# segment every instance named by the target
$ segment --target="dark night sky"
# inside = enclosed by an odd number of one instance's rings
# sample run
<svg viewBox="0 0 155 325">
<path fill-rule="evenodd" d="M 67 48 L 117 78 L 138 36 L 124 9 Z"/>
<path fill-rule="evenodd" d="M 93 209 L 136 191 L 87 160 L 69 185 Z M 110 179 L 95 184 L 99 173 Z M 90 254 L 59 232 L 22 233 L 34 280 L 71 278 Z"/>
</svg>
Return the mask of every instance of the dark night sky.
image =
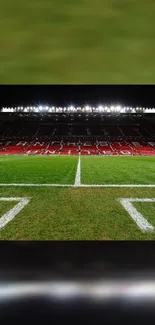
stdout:
<svg viewBox="0 0 155 325">
<path fill-rule="evenodd" d="M 46 105 L 63 105 L 61 106 L 88 104 L 92 105 L 105 104 L 120 104 L 124 105 L 133 106 L 155 107 L 155 86 L 150 85 L 132 86 L 134 85 L 125 86 L 113 85 L 97 86 L 89 85 L 91 86 L 82 85 L 66 86 L 68 85 L 58 86 L 35 86 L 0 86 L 0 107 L 5 106 L 21 106 L 27 105 L 32 106 L 41 104 Z"/>
</svg>

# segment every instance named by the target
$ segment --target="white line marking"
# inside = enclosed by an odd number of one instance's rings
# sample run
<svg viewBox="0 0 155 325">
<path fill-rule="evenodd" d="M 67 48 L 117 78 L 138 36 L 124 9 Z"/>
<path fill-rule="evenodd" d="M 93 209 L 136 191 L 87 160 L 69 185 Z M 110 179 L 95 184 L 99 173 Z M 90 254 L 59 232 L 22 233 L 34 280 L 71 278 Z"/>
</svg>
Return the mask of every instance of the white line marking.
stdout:
<svg viewBox="0 0 155 325">
<path fill-rule="evenodd" d="M 80 187 L 119 187 L 117 188 L 122 187 L 128 187 L 131 188 L 129 187 L 133 188 L 131 187 L 135 188 L 133 187 L 137 188 L 150 187 L 150 188 L 155 187 L 155 184 L 145 184 L 147 185 L 143 184 L 81 184 Z"/>
<path fill-rule="evenodd" d="M 81 184 L 77 186 L 80 187 L 114 187 L 119 188 L 119 187 L 140 188 L 154 188 L 155 186 L 155 184 Z M 76 185 L 70 184 L 43 184 L 45 183 L 40 184 L 30 183 L 31 184 L 25 183 L 1 183 L 0 186 L 9 187 L 13 186 L 18 187 L 18 186 L 25 187 L 73 187 Z"/>
<path fill-rule="evenodd" d="M 155 202 L 155 198 L 130 198 L 130 202 Z"/>
<path fill-rule="evenodd" d="M 2 183 L 4 184 L 0 184 L 0 186 L 17 186 L 21 187 L 19 186 L 24 187 L 47 187 L 45 186 L 50 187 L 70 187 L 74 185 L 66 184 L 39 184 L 31 183 L 33 184 L 21 183 L 14 183 L 8 184 Z"/>
<path fill-rule="evenodd" d="M 107 187 L 111 188 L 115 187 L 113 188 L 154 188 L 155 186 L 155 184 L 81 184 L 77 186 L 80 187 L 103 187 L 107 188 Z M 23 183 L 1 183 L 0 186 L 9 187 L 13 186 L 16 187 L 52 187 L 75 187 L 75 184 L 41 184 L 29 183 L 31 184 Z"/>
<path fill-rule="evenodd" d="M 80 155 L 78 161 L 78 162 L 76 175 L 75 180 L 74 186 L 80 186 L 81 184 L 81 174 L 80 159 Z"/>
<path fill-rule="evenodd" d="M 139 198 L 120 198 L 118 199 L 123 206 L 127 211 L 138 226 L 143 232 L 152 231 L 154 230 L 154 227 L 145 219 L 141 213 L 137 211 L 137 209 L 133 206 L 131 202 L 155 202 L 155 199 Z"/>
<path fill-rule="evenodd" d="M 31 198 L 22 198 L 18 197 L 12 198 L 6 198 L 2 197 L 1 196 L 0 201 L 21 201 L 15 205 L 14 208 L 13 208 L 5 214 L 0 218 L 0 228 L 4 228 L 6 224 L 12 220 L 25 206 L 26 205 L 29 203 L 30 199 Z"/>
</svg>

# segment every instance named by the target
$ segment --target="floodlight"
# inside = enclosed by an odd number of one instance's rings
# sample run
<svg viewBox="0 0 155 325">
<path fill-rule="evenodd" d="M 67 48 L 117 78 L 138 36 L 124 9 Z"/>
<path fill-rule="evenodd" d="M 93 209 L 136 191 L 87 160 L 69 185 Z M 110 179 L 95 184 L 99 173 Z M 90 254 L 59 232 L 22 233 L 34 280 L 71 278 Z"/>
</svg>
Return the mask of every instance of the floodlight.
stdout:
<svg viewBox="0 0 155 325">
<path fill-rule="evenodd" d="M 84 107 L 86 111 L 90 111 L 91 109 L 91 107 L 87 105 L 87 106 Z"/>
<path fill-rule="evenodd" d="M 116 111 L 120 112 L 119 111 L 121 110 L 121 106 L 119 105 L 116 106 Z"/>
<path fill-rule="evenodd" d="M 103 108 L 100 104 L 98 107 L 98 111 L 101 112 L 103 111 Z"/>
<path fill-rule="evenodd" d="M 69 105 L 68 110 L 73 111 L 74 111 L 75 107 L 74 109 L 74 106 L 70 106 Z"/>
</svg>

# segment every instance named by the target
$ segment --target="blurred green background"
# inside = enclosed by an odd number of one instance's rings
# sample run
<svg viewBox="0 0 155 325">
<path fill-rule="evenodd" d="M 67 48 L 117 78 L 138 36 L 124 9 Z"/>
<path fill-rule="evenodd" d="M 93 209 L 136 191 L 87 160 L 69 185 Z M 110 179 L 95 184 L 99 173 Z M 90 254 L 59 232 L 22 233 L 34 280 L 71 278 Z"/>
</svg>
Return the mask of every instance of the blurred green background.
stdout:
<svg viewBox="0 0 155 325">
<path fill-rule="evenodd" d="M 82 84 L 89 83 L 131 83 L 155 83 L 155 0 L 149 0 L 45 0 L 2 0 L 0 4 L 0 83 L 6 84 L 25 83 L 33 84 L 54 83 L 71 84 L 78 83 Z"/>
</svg>

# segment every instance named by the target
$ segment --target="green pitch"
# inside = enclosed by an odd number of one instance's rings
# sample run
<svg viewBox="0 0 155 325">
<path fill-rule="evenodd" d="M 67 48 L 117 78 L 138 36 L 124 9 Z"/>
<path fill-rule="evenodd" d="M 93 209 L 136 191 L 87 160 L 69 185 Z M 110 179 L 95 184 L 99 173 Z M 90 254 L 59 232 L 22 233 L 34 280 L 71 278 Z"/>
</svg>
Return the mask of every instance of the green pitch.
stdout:
<svg viewBox="0 0 155 325">
<path fill-rule="evenodd" d="M 0 173 L 1 177 L 0 183 L 44 183 L 69 184 L 73 184 L 77 167 L 77 163 L 78 157 L 47 157 L 36 156 L 32 157 L 14 156 L 5 157 L 0 159 Z"/>
<path fill-rule="evenodd" d="M 120 84 L 135 83 L 146 84 L 155 82 L 155 63 L 154 59 L 155 55 L 154 32 L 155 2 L 151 0 L 80 0 L 76 1 L 66 0 L 29 0 L 25 1 L 15 0 L 7 0 L 1 1 L 0 10 L 0 29 L 1 49 L 0 72 L 0 80 L 1 84 L 18 84 L 22 83 L 33 84 L 45 84 L 49 83 L 58 84 L 89 84 L 115 83 Z"/>
<path fill-rule="evenodd" d="M 82 184 L 88 184 L 155 184 L 155 157 L 120 157 L 107 157 L 109 156 L 103 157 L 97 157 L 82 157 L 82 169 L 81 173 L 82 177 Z"/>
<path fill-rule="evenodd" d="M 78 161 L 78 157 L 68 157 L 64 156 L 56 157 L 26 157 L 0 156 L 0 226 L 5 221 L 11 211 L 15 211 L 20 200 L 27 198 L 29 201 L 5 226 L 0 228 L 0 239 L 5 240 L 36 240 L 111 240 L 155 240 L 155 231 L 149 231 L 143 232 L 131 216 L 118 199 L 122 198 L 127 199 L 136 198 L 145 200 L 146 198 L 155 199 L 155 180 L 155 157 L 81 157 L 80 176 L 81 184 L 92 185 L 89 187 L 74 187 L 77 171 Z M 132 207 L 145 218 L 146 222 L 155 227 L 155 202 L 132 202 Z M 114 185 L 148 185 L 151 187 L 91 187 L 95 184 Z M 25 186 L 13 186 L 10 184 L 22 184 Z M 52 184 L 57 185 L 68 185 L 63 187 L 59 186 L 52 186 Z M 11 186 L 3 186 L 7 184 Z"/>
</svg>

